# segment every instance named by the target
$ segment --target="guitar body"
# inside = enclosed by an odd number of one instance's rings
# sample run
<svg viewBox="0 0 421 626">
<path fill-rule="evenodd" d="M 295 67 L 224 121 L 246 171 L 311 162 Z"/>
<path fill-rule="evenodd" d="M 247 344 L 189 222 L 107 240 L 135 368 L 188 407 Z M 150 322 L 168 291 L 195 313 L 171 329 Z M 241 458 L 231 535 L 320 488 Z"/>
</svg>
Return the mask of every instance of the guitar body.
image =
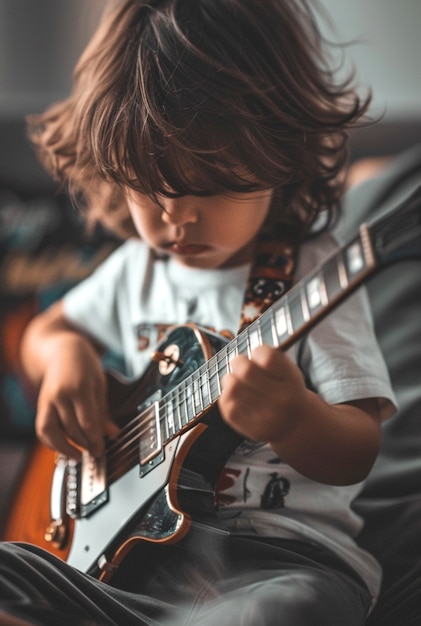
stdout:
<svg viewBox="0 0 421 626">
<path fill-rule="evenodd" d="M 224 463 L 242 439 L 222 422 L 215 406 L 210 407 L 196 425 L 171 438 L 146 465 L 146 469 L 140 468 L 138 432 L 143 423 L 134 419 L 206 362 L 227 340 L 222 337 L 191 325 L 175 327 L 159 345 L 157 361 L 153 360 L 140 380 L 129 383 L 109 374 L 109 397 L 115 419 L 122 429 L 121 441 L 109 443 L 106 473 L 106 487 L 86 502 L 83 483 L 95 484 L 104 471 L 91 466 L 95 462 L 91 458 L 84 469 L 79 463 L 72 470 L 72 465 L 41 445 L 36 446 L 25 478 L 8 520 L 5 539 L 32 542 L 66 560 L 69 564 L 108 582 L 131 548 L 141 541 L 162 543 L 178 541 L 188 533 L 192 517 L 210 519 L 214 513 L 214 486 Z M 80 503 L 74 513 L 69 497 L 73 480 L 77 480 Z"/>
<path fill-rule="evenodd" d="M 10 512 L 1 539 L 5 541 L 18 541 L 31 543 L 43 548 L 65 560 L 68 555 L 70 542 L 73 529 L 73 520 L 67 519 L 66 536 L 66 546 L 60 547 L 45 538 L 46 531 L 51 522 L 50 503 L 52 477 L 55 469 L 55 463 L 56 453 L 36 441 L 25 464 L 24 470 L 10 507 Z"/>
</svg>

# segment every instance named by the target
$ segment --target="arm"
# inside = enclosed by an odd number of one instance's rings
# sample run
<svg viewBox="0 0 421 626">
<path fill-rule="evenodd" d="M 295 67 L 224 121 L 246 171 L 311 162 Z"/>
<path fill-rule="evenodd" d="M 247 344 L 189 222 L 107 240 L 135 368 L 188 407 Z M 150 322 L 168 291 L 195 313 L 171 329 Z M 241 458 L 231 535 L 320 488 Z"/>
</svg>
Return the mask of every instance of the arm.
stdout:
<svg viewBox="0 0 421 626">
<path fill-rule="evenodd" d="M 285 354 L 263 345 L 254 351 L 251 360 L 241 355 L 231 362 L 232 372 L 224 377 L 222 394 L 220 400 L 220 411 L 226 422 L 235 430 L 252 440 L 268 442 L 276 453 L 286 462 L 308 478 L 324 483 L 342 485 L 355 483 L 365 478 L 376 458 L 380 444 L 380 417 L 376 399 L 367 399 L 345 404 L 330 405 L 306 388 L 301 372 Z"/>
<path fill-rule="evenodd" d="M 105 435 L 113 436 L 119 431 L 112 422 L 107 409 L 107 397 L 106 378 L 101 365 L 101 348 L 79 330 L 72 326 L 65 317 L 61 300 L 39 316 L 28 325 L 23 337 L 21 347 L 21 359 L 23 368 L 30 382 L 39 390 L 35 429 L 38 437 L 45 445 L 73 458 L 80 459 L 80 447 L 89 450 L 92 455 L 97 456 L 103 452 Z"/>
</svg>

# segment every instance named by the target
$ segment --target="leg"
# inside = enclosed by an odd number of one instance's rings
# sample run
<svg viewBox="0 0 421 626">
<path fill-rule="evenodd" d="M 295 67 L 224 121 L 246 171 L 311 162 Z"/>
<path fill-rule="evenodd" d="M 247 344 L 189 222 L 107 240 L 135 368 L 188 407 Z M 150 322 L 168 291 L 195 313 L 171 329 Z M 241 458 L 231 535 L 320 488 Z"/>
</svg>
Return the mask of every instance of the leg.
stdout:
<svg viewBox="0 0 421 626">
<path fill-rule="evenodd" d="M 230 538 L 225 543 L 222 557 L 217 557 L 218 566 L 213 573 L 192 595 L 183 597 L 184 612 L 181 618 L 170 620 L 166 624 L 173 626 L 337 626 L 362 626 L 365 622 L 370 602 L 369 592 L 362 581 L 334 556 L 323 550 L 291 541 L 268 542 L 242 538 Z M 209 573 L 213 568 L 207 567 Z"/>
<path fill-rule="evenodd" d="M 121 591 L 79 572 L 45 551 L 29 544 L 1 543 L 0 548 L 0 624 L 42 626 L 59 624 L 63 626 L 116 626 L 122 624 L 126 626 L 140 626 L 160 623 L 154 620 L 168 614 L 171 608 L 163 602 Z"/>
</svg>

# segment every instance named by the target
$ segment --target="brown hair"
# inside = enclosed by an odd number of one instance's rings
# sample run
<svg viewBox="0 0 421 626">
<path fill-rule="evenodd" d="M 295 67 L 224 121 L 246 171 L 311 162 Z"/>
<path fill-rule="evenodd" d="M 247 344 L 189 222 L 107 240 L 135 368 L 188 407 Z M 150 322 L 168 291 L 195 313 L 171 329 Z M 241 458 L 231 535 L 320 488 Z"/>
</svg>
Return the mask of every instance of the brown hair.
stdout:
<svg viewBox="0 0 421 626">
<path fill-rule="evenodd" d="M 345 166 L 347 130 L 366 113 L 370 97 L 362 100 L 352 86 L 352 76 L 338 83 L 325 55 L 325 43 L 307 0 L 113 0 L 75 69 L 73 90 L 69 98 L 53 106 L 43 114 L 30 117 L 30 135 L 46 168 L 61 181 L 80 191 L 91 181 L 98 178 L 151 195 L 195 195 L 274 188 L 284 214 L 297 214 L 303 210 L 312 217 L 320 210 L 336 206 L 342 192 L 341 172 Z"/>
</svg>

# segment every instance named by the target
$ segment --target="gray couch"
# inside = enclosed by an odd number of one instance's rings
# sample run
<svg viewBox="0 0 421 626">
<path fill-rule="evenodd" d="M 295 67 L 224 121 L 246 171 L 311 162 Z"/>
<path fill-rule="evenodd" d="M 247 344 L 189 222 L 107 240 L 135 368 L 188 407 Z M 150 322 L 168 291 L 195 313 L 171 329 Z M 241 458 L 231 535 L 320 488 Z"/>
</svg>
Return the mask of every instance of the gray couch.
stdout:
<svg viewBox="0 0 421 626">
<path fill-rule="evenodd" d="M 399 412 L 384 424 L 381 452 L 355 508 L 366 519 L 366 526 L 359 539 L 360 543 L 376 555 L 384 567 L 383 590 L 377 607 L 369 619 L 370 626 L 419 626 L 421 622 L 421 246 L 420 258 L 406 261 L 388 267 L 368 282 L 368 289 L 378 338 L 385 356 L 399 404 Z M 400 203 L 421 183 L 421 143 L 405 151 L 392 161 L 375 177 L 351 190 L 345 200 L 343 221 L 340 225 L 340 233 L 347 240 L 362 222 L 369 222 Z"/>
</svg>

